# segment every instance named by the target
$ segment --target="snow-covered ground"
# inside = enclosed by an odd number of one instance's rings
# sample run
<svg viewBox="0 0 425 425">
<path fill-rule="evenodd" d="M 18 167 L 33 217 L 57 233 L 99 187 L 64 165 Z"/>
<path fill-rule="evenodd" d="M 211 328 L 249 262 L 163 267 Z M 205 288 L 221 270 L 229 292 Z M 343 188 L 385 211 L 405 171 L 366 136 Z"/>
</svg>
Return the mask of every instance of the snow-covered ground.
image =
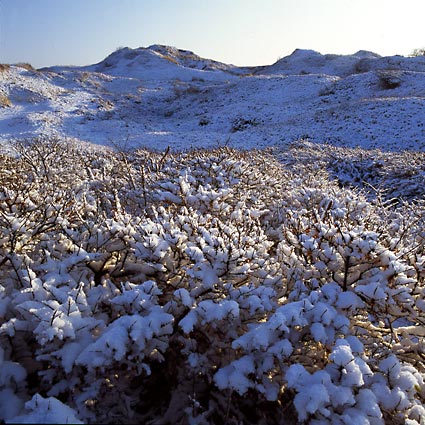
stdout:
<svg viewBox="0 0 425 425">
<path fill-rule="evenodd" d="M 325 55 L 309 50 L 299 50 L 269 66 L 244 68 L 201 58 L 193 53 L 166 46 L 155 45 L 148 48 L 131 49 L 124 48 L 113 53 L 100 63 L 84 67 L 55 67 L 36 71 L 14 66 L 0 72 L 0 94 L 10 99 L 10 106 L 0 108 L 0 141 L 5 142 L 11 139 L 25 139 L 41 136 L 57 136 L 122 148 L 141 146 L 162 150 L 168 146 L 176 150 L 194 147 L 209 147 L 227 144 L 239 148 L 278 146 L 303 138 L 316 142 L 343 146 L 397 150 L 410 149 L 425 151 L 425 57 L 382 57 L 370 52 L 361 51 L 352 55 Z"/>
</svg>

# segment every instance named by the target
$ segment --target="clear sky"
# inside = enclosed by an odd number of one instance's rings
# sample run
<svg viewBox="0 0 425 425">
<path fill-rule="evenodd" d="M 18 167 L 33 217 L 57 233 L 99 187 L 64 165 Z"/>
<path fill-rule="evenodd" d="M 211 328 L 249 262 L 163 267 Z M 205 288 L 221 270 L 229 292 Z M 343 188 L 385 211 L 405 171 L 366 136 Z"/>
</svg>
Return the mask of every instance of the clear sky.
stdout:
<svg viewBox="0 0 425 425">
<path fill-rule="evenodd" d="M 99 62 L 119 47 L 147 47 L 153 44 L 165 44 L 192 51 L 200 56 L 238 65 L 269 65 L 298 48 L 311 49 L 324 53 L 347 54 L 362 50 L 369 50 L 382 55 L 408 55 L 416 48 L 425 47 L 425 0 L 182 0 L 0 0 L 0 63 L 30 62 L 36 68 L 53 65 L 86 65 Z"/>
</svg>

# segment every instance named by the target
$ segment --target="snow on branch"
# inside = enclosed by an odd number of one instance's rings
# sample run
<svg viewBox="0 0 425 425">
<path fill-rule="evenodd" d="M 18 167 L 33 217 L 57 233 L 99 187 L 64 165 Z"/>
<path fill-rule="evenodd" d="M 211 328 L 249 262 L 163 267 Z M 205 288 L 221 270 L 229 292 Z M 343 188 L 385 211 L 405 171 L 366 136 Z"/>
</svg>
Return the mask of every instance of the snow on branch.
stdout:
<svg viewBox="0 0 425 425">
<path fill-rule="evenodd" d="M 162 154 L 139 149 L 127 153 L 86 148 L 62 141 L 40 140 L 16 145 L 14 156 L 2 156 L 0 199 L 0 419 L 8 423 L 39 421 L 46 423 L 269 423 L 398 423 L 421 424 L 425 419 L 425 373 L 424 204 L 414 196 L 418 188 L 410 184 L 407 196 L 393 201 L 385 194 L 389 183 L 406 180 L 392 168 L 371 174 L 370 186 L 360 184 L 373 169 L 366 152 L 313 149 L 308 143 L 293 146 L 287 152 L 259 151 L 242 152 L 226 148 Z M 349 176 L 358 176 L 357 184 L 348 186 Z"/>
</svg>

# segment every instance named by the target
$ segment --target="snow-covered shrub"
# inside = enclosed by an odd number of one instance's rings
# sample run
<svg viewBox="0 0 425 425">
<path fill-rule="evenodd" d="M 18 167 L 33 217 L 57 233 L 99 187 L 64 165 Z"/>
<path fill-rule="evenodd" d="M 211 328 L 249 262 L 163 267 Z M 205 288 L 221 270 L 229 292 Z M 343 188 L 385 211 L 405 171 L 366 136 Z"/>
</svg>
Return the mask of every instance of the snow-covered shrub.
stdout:
<svg viewBox="0 0 425 425">
<path fill-rule="evenodd" d="M 355 187 L 360 188 L 366 192 L 369 199 L 379 196 L 384 202 L 394 203 L 406 200 L 417 202 L 423 200 L 425 183 L 425 152 L 415 151 L 388 152 L 377 149 L 369 150 L 337 147 L 330 144 L 320 145 L 303 140 L 295 143 L 289 149 L 278 153 L 281 161 L 301 170 L 305 168 L 304 163 L 321 170 L 327 169 L 331 178 L 335 178 L 343 187 Z"/>
<path fill-rule="evenodd" d="M 370 194 L 342 186 L 333 176 L 327 156 L 305 145 L 280 154 L 279 162 L 273 152 L 242 152 L 225 148 L 162 154 L 142 150 L 126 153 L 86 148 L 61 141 L 40 140 L 30 144 L 16 144 L 16 156 L 1 156 L 0 225 L 0 340 L 0 419 L 10 423 L 40 420 L 44 422 L 131 423 L 331 423 L 339 424 L 422 423 L 425 416 L 424 351 L 425 321 L 423 205 L 410 192 L 404 201 L 385 203 L 379 193 Z M 299 161 L 307 155 L 316 156 L 317 161 Z"/>
<path fill-rule="evenodd" d="M 54 397 L 44 398 L 38 394 L 35 394 L 32 399 L 25 403 L 25 411 L 24 413 L 9 420 L 7 420 L 7 423 L 15 423 L 22 424 L 26 423 L 61 424 L 61 423 L 68 424 L 82 424 L 83 422 L 76 418 L 76 412 L 55 398 Z"/>
</svg>

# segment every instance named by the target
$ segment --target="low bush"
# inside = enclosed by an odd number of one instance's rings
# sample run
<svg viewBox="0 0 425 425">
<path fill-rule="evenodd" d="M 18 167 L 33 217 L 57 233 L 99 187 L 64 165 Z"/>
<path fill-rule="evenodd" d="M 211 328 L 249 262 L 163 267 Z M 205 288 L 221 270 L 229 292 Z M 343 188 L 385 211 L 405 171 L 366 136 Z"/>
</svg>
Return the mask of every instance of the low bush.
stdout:
<svg viewBox="0 0 425 425">
<path fill-rule="evenodd" d="M 416 50 L 415 48 L 411 54 L 412 58 L 413 57 L 425 56 L 425 48 L 416 48 Z"/>
<path fill-rule="evenodd" d="M 0 335 L 1 339 L 0 418 L 7 422 L 39 422 L 228 424 L 335 423 L 421 423 L 425 416 L 425 374 L 424 206 L 418 199 L 390 205 L 357 189 L 341 186 L 321 163 L 296 161 L 302 145 L 282 154 L 279 162 L 272 151 L 237 151 L 226 148 L 173 154 L 138 150 L 126 153 L 76 146 L 62 141 L 40 140 L 30 144 L 15 144 L 16 156 L 2 156 L 0 171 Z"/>
<path fill-rule="evenodd" d="M 400 86 L 402 82 L 402 74 L 400 71 L 388 70 L 380 70 L 376 71 L 376 73 L 379 78 L 379 84 L 382 90 L 389 90 L 394 89 Z"/>
</svg>

